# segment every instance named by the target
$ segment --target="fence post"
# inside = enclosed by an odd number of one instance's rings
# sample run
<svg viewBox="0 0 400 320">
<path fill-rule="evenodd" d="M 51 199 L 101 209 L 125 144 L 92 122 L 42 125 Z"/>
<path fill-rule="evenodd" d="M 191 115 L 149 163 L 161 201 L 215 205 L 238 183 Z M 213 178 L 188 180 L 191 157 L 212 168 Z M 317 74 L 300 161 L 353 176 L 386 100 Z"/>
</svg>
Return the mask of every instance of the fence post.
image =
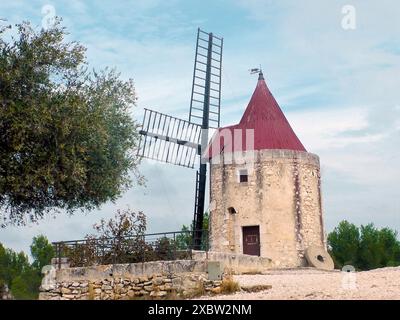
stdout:
<svg viewBox="0 0 400 320">
<path fill-rule="evenodd" d="M 61 267 L 61 244 L 59 243 L 57 244 L 58 258 L 58 268 L 60 271 Z"/>
<path fill-rule="evenodd" d="M 177 255 L 176 240 L 176 234 L 174 231 L 173 235 L 174 239 L 174 260 L 177 260 Z"/>
<path fill-rule="evenodd" d="M 143 235 L 143 240 L 141 244 L 142 248 L 142 261 L 144 264 L 145 260 L 145 235 Z"/>
</svg>

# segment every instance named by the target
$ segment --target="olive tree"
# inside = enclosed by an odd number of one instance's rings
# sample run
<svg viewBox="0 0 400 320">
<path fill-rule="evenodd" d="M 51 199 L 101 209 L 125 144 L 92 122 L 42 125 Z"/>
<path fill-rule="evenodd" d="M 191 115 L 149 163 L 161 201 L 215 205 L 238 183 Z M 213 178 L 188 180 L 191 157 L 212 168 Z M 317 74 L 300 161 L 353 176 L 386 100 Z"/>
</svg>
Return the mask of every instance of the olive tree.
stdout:
<svg viewBox="0 0 400 320">
<path fill-rule="evenodd" d="M 77 42 L 65 40 L 67 33 L 59 18 L 54 26 L 46 30 L 36 30 L 28 22 L 1 28 L 0 33 L 0 221 L 2 226 L 9 224 L 23 224 L 39 220 L 47 213 L 59 212 L 61 208 L 72 214 L 78 209 L 91 210 L 108 201 L 114 201 L 134 182 L 142 183 L 142 178 L 137 170 L 138 160 L 135 150 L 138 139 L 138 126 L 131 116 L 131 110 L 137 100 L 132 80 L 122 80 L 119 73 L 109 68 L 99 71 L 90 70 L 85 55 L 86 48 Z"/>
</svg>

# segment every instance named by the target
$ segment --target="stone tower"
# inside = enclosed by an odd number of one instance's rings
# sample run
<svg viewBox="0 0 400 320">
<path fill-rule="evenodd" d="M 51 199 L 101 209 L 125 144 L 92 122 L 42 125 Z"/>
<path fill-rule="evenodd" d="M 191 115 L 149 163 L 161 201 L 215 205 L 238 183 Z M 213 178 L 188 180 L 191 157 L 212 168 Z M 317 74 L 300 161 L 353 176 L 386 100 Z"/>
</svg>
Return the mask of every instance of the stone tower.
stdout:
<svg viewBox="0 0 400 320">
<path fill-rule="evenodd" d="M 219 129 L 212 139 L 207 152 L 210 163 L 210 243 L 212 251 L 231 253 L 256 255 L 271 259 L 275 267 L 297 267 L 306 265 L 305 250 L 311 246 L 325 248 L 321 198 L 320 165 L 318 156 L 307 151 L 294 132 L 267 86 L 261 71 L 256 88 L 239 124 Z"/>
</svg>

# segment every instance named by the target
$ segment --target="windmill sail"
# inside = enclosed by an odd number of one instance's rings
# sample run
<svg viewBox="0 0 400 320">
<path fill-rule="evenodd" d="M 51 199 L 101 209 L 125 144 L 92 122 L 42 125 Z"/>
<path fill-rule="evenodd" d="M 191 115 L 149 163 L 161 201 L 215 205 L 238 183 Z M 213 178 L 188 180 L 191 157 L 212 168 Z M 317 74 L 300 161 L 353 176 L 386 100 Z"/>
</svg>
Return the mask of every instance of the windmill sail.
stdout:
<svg viewBox="0 0 400 320">
<path fill-rule="evenodd" d="M 223 43 L 223 39 L 216 36 L 211 33 L 207 33 L 198 28 L 193 78 L 189 117 L 189 122 L 203 125 L 204 119 L 203 115 L 205 107 L 210 129 L 220 127 L 220 112 L 221 90 L 222 57 Z"/>
<path fill-rule="evenodd" d="M 200 151 L 200 147 L 201 127 L 188 121 L 174 117 L 155 111 L 146 108 L 140 132 L 141 136 L 139 144 L 139 156 L 147 158 L 190 168 L 194 168 L 197 156 Z"/>
<path fill-rule="evenodd" d="M 145 109 L 144 118 L 140 132 L 141 136 L 137 155 L 147 158 L 190 168 L 194 168 L 196 161 L 201 155 L 208 143 L 208 129 L 220 127 L 221 80 L 223 39 L 214 35 L 198 29 L 190 105 L 188 121 L 176 118 L 153 110 Z M 205 195 L 207 172 L 207 164 L 200 161 L 200 167 L 196 174 L 196 187 L 193 225 L 196 232 L 193 232 L 193 242 L 196 249 L 200 249 L 203 239 L 202 233 L 205 204 Z"/>
</svg>

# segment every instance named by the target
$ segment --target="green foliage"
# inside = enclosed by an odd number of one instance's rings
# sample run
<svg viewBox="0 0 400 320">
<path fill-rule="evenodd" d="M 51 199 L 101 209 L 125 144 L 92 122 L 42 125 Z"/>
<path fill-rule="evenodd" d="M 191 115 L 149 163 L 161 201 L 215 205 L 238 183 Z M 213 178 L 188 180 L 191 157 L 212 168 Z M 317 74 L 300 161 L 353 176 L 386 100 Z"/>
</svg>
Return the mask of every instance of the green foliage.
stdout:
<svg viewBox="0 0 400 320">
<path fill-rule="evenodd" d="M 7 224 L 24 224 L 29 221 L 36 221 L 48 212 L 64 209 L 71 213 L 78 209 L 93 209 L 107 201 L 116 199 L 132 184 L 127 172 L 132 172 L 139 183 L 143 181 L 136 169 L 139 159 L 134 151 L 138 142 L 137 123 L 130 117 L 130 112 L 136 101 L 136 97 L 133 82 L 120 80 L 119 75 L 114 70 L 106 69 L 100 72 L 88 71 L 84 47 L 78 43 L 65 41 L 66 31 L 58 20 L 54 27 L 46 30 L 35 31 L 27 22 L 0 30 L 0 131 L 2 135 L 0 142 L 0 216 L 3 226 Z M 8 33 L 15 34 L 11 38 Z"/>
<path fill-rule="evenodd" d="M 359 244 L 360 238 L 359 230 L 357 226 L 346 221 L 342 221 L 328 236 L 328 241 L 329 245 L 332 249 L 332 257 L 336 265 L 341 267 L 345 265 L 351 265 L 355 266 Z"/>
<path fill-rule="evenodd" d="M 41 275 L 32 267 L 30 267 L 12 280 L 11 287 L 11 292 L 14 298 L 20 300 L 32 300 L 37 299 L 39 291 L 39 287 L 41 283 Z"/>
<path fill-rule="evenodd" d="M 10 287 L 11 285 L 12 279 L 28 270 L 29 270 L 30 266 L 28 258 L 23 252 L 17 253 L 10 249 L 5 249 L 0 243 L 0 279 Z"/>
<path fill-rule="evenodd" d="M 193 221 L 190 226 L 183 225 L 181 231 L 185 232 L 184 233 L 178 234 L 176 237 L 176 244 L 178 249 L 184 250 L 191 247 L 192 245 L 192 233 L 189 231 L 193 230 Z M 208 230 L 209 228 L 209 213 L 205 211 L 203 218 L 203 230 Z M 203 234 L 202 245 L 202 250 L 206 250 L 206 249 L 208 245 L 208 234 Z"/>
<path fill-rule="evenodd" d="M 33 238 L 32 243 L 30 247 L 31 254 L 34 260 L 32 264 L 32 265 L 39 273 L 42 270 L 43 266 L 48 265 L 51 263 L 51 259 L 55 256 L 54 248 L 53 247 L 46 237 L 42 235 Z"/>
<path fill-rule="evenodd" d="M 183 225 L 181 231 L 183 231 L 183 233 L 179 234 L 177 234 L 176 239 L 176 245 L 179 250 L 185 250 L 191 246 L 192 242 L 192 234 L 190 231 L 189 227 L 185 225 Z"/>
<path fill-rule="evenodd" d="M 346 221 L 342 221 L 328 236 L 328 243 L 332 257 L 334 260 L 336 267 L 341 268 L 345 265 L 349 264 L 360 270 L 367 270 L 389 266 L 396 266 L 400 265 L 400 243 L 397 237 L 397 232 L 388 228 L 377 229 L 372 223 L 365 226 L 358 227 Z"/>
<path fill-rule="evenodd" d="M 46 237 L 40 235 L 33 238 L 31 249 L 31 254 L 34 259 L 32 265 L 24 252 L 17 253 L 10 249 L 7 249 L 0 243 L 0 284 L 6 284 L 11 290 L 12 295 L 17 299 L 36 299 L 38 295 L 42 277 L 41 268 L 45 265 L 50 264 L 51 259 L 54 255 L 53 250 Z"/>
</svg>

